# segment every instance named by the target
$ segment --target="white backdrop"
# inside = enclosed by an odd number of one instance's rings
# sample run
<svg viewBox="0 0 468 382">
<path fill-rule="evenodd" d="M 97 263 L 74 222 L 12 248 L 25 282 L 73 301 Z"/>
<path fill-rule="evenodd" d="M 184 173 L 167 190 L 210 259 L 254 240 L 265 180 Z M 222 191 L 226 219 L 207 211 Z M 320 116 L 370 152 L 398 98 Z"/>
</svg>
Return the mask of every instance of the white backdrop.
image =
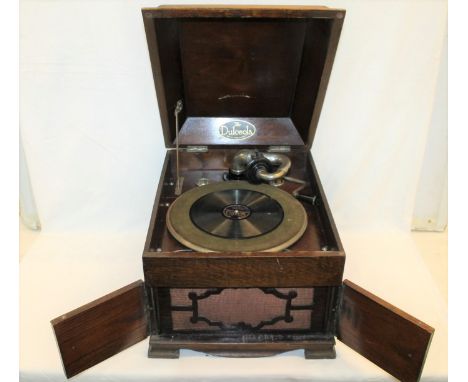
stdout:
<svg viewBox="0 0 468 382">
<path fill-rule="evenodd" d="M 83 1 L 23 0 L 21 4 L 20 105 L 21 132 L 42 227 L 44 232 L 77 231 L 144 231 L 147 227 L 165 150 L 140 9 L 144 6 L 157 6 L 158 2 L 129 0 Z M 312 150 L 338 226 L 342 229 L 409 229 L 435 93 L 437 75 L 446 24 L 446 2 L 441 0 L 352 0 L 320 2 L 348 10 L 317 134 Z M 281 3 L 272 1 L 255 3 Z"/>
<path fill-rule="evenodd" d="M 448 194 L 447 193 L 447 182 L 448 144 L 447 140 L 448 128 L 448 75 L 448 41 L 445 39 L 436 88 L 436 93 L 424 156 L 423 165 L 416 194 L 412 225 L 412 229 L 417 230 L 425 230 L 442 231 L 446 228 L 448 216 L 447 211 Z"/>
<path fill-rule="evenodd" d="M 49 323 L 50 319 L 142 277 L 141 254 L 165 151 L 141 14 L 141 6 L 157 6 L 157 2 L 126 0 L 86 1 L 22 0 L 20 12 L 20 117 L 22 142 L 41 223 L 42 231 L 21 262 L 20 379 L 26 381 L 64 381 L 59 355 Z M 348 10 L 320 122 L 312 151 L 348 256 L 345 276 L 436 328 L 423 376 L 426 381 L 445 381 L 447 374 L 447 342 L 446 305 L 411 239 L 402 233 L 409 228 L 436 92 L 436 83 L 446 24 L 446 2 L 441 0 L 355 0 L 316 2 Z M 202 380 L 257 381 L 322 380 L 326 381 L 393 380 L 384 372 L 338 343 L 336 360 L 305 361 L 298 352 L 272 359 L 225 359 L 184 352 L 180 361 L 146 359 L 147 341 L 143 342 L 82 374 L 77 380 L 132 380 L 197 381 Z"/>
</svg>

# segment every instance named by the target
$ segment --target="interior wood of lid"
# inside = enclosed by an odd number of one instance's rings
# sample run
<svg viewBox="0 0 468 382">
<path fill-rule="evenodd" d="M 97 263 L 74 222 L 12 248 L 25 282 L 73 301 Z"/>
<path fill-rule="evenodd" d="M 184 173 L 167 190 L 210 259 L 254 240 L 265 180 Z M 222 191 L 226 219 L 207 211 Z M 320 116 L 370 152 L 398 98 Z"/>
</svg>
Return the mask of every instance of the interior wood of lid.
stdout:
<svg viewBox="0 0 468 382">
<path fill-rule="evenodd" d="M 166 146 L 174 147 L 175 125 L 174 111 L 176 103 L 182 99 L 184 106 L 179 116 L 182 144 L 191 145 L 236 145 L 230 140 L 215 140 L 219 137 L 211 133 L 215 118 L 259 119 L 258 133 L 246 145 L 311 145 L 315 133 L 340 33 L 344 12 L 336 10 L 301 7 L 297 8 L 193 7 L 181 8 L 162 7 L 154 9 L 142 9 Z M 212 138 L 202 143 L 199 137 Z M 270 143 L 266 141 L 268 135 L 273 139 Z M 209 122 L 205 127 L 200 121 Z"/>
<path fill-rule="evenodd" d="M 190 145 L 235 145 L 249 146 L 250 145 L 267 145 L 278 146 L 282 145 L 299 146 L 303 146 L 304 142 L 298 133 L 290 118 L 220 118 L 188 117 L 183 126 L 179 135 L 179 144 L 183 146 Z M 222 134 L 222 128 L 226 123 L 240 121 L 247 122 L 255 126 L 255 133 L 251 136 L 244 138 L 240 137 L 239 139 L 228 138 Z"/>
</svg>

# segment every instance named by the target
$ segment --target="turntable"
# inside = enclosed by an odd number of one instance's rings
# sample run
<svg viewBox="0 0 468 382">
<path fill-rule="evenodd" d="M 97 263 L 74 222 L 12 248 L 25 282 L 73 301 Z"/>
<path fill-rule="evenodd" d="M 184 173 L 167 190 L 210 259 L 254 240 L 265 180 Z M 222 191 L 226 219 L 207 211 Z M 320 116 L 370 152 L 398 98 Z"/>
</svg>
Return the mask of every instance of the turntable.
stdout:
<svg viewBox="0 0 468 382">
<path fill-rule="evenodd" d="M 149 336 L 149 358 L 178 358 L 180 349 L 190 349 L 228 357 L 250 357 L 267 356 L 295 349 L 304 349 L 305 358 L 335 358 L 335 337 L 401 380 L 416 381 L 420 376 L 433 329 L 343 278 L 345 254 L 310 151 L 323 102 L 345 14 L 344 10 L 321 7 L 294 7 L 163 6 L 142 11 L 167 152 L 160 179 L 143 254 L 144 281 L 138 281 L 52 321 L 67 377 L 71 377 Z"/>
<path fill-rule="evenodd" d="M 298 240 L 306 230 L 307 218 L 306 212 L 301 203 L 288 193 L 268 185 L 252 185 L 246 182 L 236 181 L 220 182 L 189 190 L 183 194 L 172 203 L 167 213 L 167 227 L 169 231 L 176 240 L 195 251 L 204 252 L 218 252 L 241 251 L 245 252 L 260 251 L 270 252 L 283 250 Z"/>
</svg>

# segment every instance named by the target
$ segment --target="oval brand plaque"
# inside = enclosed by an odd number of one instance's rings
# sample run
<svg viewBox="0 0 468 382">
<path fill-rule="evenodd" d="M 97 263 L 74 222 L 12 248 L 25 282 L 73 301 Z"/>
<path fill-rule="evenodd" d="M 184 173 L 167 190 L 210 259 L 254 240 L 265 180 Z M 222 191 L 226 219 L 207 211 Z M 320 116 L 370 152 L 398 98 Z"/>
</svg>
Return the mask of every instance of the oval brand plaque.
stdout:
<svg viewBox="0 0 468 382">
<path fill-rule="evenodd" d="M 229 139 L 233 139 L 240 140 L 250 138 L 256 134 L 256 129 L 254 125 L 249 122 L 241 120 L 231 120 L 219 126 L 219 134 L 223 137 Z"/>
</svg>

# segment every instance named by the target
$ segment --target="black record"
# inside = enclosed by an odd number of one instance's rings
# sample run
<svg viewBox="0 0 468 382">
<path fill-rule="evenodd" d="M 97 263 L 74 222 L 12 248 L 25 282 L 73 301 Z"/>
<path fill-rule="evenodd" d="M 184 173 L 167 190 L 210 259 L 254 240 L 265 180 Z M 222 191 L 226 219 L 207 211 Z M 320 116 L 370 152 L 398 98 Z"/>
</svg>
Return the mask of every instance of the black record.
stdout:
<svg viewBox="0 0 468 382">
<path fill-rule="evenodd" d="M 259 192 L 245 189 L 227 189 L 229 190 L 216 191 L 208 194 L 195 201 L 190 210 L 190 217 L 193 223 L 200 229 L 212 235 L 223 238 L 244 239 L 256 237 L 268 233 L 277 227 L 283 220 L 283 210 L 279 203 L 269 196 Z"/>
</svg>

